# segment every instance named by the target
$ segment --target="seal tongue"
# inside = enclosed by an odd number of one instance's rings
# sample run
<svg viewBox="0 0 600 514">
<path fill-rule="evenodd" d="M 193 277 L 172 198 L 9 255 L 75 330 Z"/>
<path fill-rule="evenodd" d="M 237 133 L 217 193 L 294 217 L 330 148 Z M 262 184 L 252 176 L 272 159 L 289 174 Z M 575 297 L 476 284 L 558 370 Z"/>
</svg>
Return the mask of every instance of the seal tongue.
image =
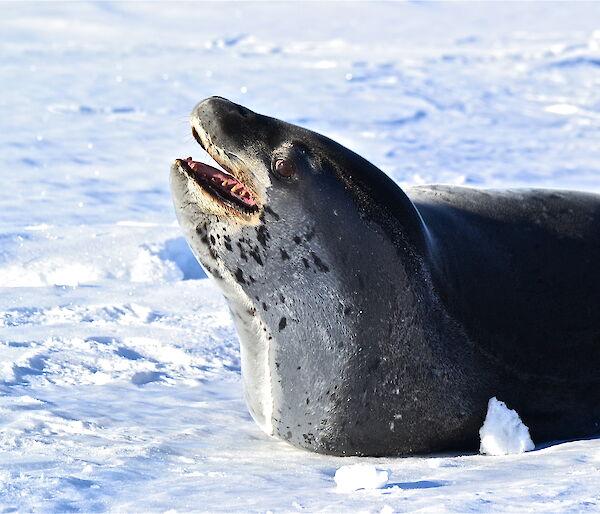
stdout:
<svg viewBox="0 0 600 514">
<path fill-rule="evenodd" d="M 247 206 L 252 208 L 256 206 L 256 201 L 242 183 L 229 174 L 201 162 L 194 161 L 189 157 L 183 160 L 194 173 L 202 179 L 210 181 L 211 186 L 217 189 L 226 196 L 233 197 Z"/>
</svg>

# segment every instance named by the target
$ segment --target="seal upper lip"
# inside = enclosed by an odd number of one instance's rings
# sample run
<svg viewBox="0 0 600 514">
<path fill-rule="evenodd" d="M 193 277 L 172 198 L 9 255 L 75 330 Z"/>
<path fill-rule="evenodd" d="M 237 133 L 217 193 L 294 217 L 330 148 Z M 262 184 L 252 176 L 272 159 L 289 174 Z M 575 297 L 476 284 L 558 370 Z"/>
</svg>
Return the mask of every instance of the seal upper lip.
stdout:
<svg viewBox="0 0 600 514">
<path fill-rule="evenodd" d="M 216 160 L 225 170 L 220 170 L 202 162 L 194 161 L 191 156 L 184 159 L 176 159 L 179 164 L 194 180 L 197 184 L 215 200 L 229 205 L 246 214 L 251 214 L 257 211 L 258 207 L 256 199 L 245 185 L 233 175 L 229 169 L 222 163 Z M 194 137 L 202 147 L 206 149 L 195 129 L 196 128 L 192 128 L 192 133 Z"/>
</svg>

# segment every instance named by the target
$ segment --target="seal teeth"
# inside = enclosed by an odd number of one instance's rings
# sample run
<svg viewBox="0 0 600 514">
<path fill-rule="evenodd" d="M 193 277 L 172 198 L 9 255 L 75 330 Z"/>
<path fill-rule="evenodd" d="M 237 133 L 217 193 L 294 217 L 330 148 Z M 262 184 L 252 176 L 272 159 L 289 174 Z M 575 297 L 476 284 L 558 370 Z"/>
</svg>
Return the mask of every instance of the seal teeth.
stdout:
<svg viewBox="0 0 600 514">
<path fill-rule="evenodd" d="M 230 175 L 228 171 L 219 170 L 209 165 L 194 161 L 191 157 L 180 160 L 185 169 L 192 173 L 197 183 L 202 187 L 202 181 L 206 184 L 215 184 L 208 192 L 214 196 L 219 196 L 220 190 L 222 200 L 229 201 L 238 201 L 233 205 L 247 213 L 253 213 L 258 210 L 257 203 L 253 196 L 249 193 L 243 183 Z"/>
</svg>

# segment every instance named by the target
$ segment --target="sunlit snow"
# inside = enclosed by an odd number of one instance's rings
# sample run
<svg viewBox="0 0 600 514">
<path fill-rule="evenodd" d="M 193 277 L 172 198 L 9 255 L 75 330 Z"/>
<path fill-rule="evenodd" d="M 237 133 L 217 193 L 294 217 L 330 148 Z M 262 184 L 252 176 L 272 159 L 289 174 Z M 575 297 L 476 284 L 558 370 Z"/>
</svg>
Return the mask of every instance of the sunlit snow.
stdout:
<svg viewBox="0 0 600 514">
<path fill-rule="evenodd" d="M 238 344 L 225 301 L 194 260 L 175 221 L 168 184 L 168 170 L 174 157 L 207 158 L 191 136 L 187 117 L 197 100 L 216 93 L 261 112 L 320 131 L 362 154 L 403 185 L 436 182 L 480 186 L 533 186 L 600 190 L 600 5 L 581 2 L 490 3 L 112 2 L 3 2 L 0 19 L 0 174 L 0 512 L 261 512 L 532 511 L 591 511 L 600 509 L 600 439 L 564 442 L 519 455 L 442 454 L 404 458 L 336 458 L 307 453 L 265 436 L 250 418 L 242 398 Z M 338 468 L 359 463 L 390 471 L 386 487 L 339 493 L 333 478 Z"/>
</svg>

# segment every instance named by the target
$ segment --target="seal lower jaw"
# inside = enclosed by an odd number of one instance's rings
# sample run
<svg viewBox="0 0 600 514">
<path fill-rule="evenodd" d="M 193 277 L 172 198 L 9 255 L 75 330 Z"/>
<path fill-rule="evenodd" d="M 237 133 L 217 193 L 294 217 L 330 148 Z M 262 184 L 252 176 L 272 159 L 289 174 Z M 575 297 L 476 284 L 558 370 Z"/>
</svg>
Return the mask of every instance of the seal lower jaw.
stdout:
<svg viewBox="0 0 600 514">
<path fill-rule="evenodd" d="M 221 169 L 194 160 L 190 157 L 183 159 L 176 159 L 172 166 L 172 171 L 187 179 L 187 189 L 193 200 L 202 210 L 208 213 L 230 218 L 235 218 L 239 221 L 250 224 L 256 224 L 263 204 L 255 190 L 251 174 L 247 171 L 238 169 L 240 162 L 233 164 L 223 151 L 218 151 L 208 152 L 219 165 Z"/>
<path fill-rule="evenodd" d="M 211 203 L 225 211 L 223 214 L 249 216 L 256 214 L 259 210 L 259 205 L 255 197 L 245 185 L 234 176 L 226 171 L 221 170 L 200 162 L 196 161 L 189 157 L 185 159 L 177 159 L 174 164 L 178 169 L 194 182 L 197 188 L 201 190 Z"/>
</svg>

